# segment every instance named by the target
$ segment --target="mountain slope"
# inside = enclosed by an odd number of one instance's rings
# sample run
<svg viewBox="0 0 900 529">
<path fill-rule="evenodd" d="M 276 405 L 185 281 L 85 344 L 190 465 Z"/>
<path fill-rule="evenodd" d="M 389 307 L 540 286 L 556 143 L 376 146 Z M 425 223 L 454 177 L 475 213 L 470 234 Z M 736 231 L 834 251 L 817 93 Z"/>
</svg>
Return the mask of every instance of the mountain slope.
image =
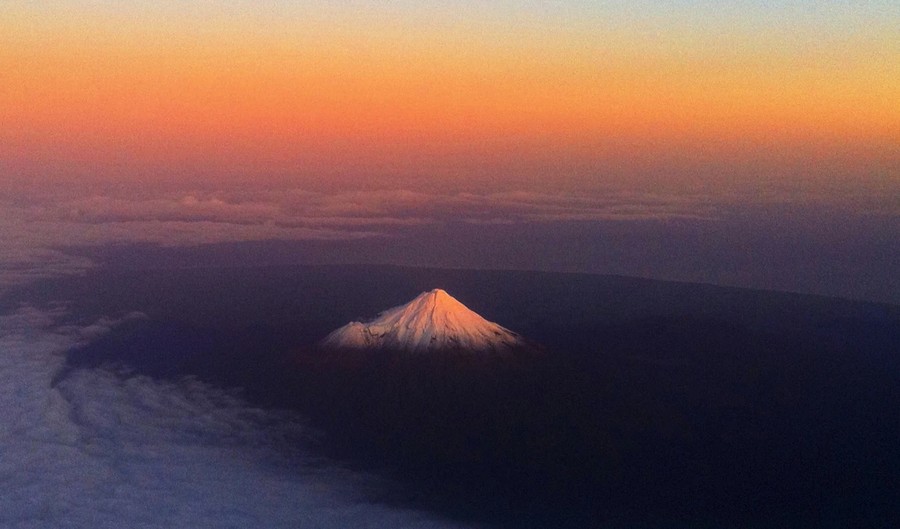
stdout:
<svg viewBox="0 0 900 529">
<path fill-rule="evenodd" d="M 319 343 L 321 347 L 329 349 L 386 349 L 416 353 L 452 350 L 480 352 L 503 352 L 527 347 L 526 341 L 515 333 L 499 325 L 486 320 L 441 289 L 435 289 L 421 294 L 408 303 L 385 311 L 369 322 L 352 322 L 332 332 Z"/>
</svg>

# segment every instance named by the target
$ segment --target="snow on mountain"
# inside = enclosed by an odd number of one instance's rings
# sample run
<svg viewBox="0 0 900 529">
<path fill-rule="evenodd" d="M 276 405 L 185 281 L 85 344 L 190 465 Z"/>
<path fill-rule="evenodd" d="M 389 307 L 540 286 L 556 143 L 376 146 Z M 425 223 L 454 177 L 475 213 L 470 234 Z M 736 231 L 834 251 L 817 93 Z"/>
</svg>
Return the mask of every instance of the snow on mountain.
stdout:
<svg viewBox="0 0 900 529">
<path fill-rule="evenodd" d="M 504 352 L 528 347 L 527 342 L 517 334 L 499 325 L 486 320 L 441 289 L 435 289 L 421 294 L 408 303 L 385 311 L 369 322 L 352 322 L 332 332 L 319 343 L 321 347 L 329 349 L 386 349 L 417 353 L 452 350 L 480 352 Z"/>
</svg>

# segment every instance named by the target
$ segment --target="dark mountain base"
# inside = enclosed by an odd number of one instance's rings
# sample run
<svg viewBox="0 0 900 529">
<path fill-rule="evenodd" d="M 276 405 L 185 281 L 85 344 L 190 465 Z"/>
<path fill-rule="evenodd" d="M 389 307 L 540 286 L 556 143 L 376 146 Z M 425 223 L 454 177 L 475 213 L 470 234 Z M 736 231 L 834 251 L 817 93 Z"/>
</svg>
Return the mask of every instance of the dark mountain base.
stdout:
<svg viewBox="0 0 900 529">
<path fill-rule="evenodd" d="M 445 357 L 344 353 L 329 358 L 314 350 L 260 354 L 261 336 L 229 337 L 142 322 L 71 354 L 72 367 L 114 361 L 136 366 L 139 373 L 162 377 L 196 374 L 215 384 L 241 387 L 249 400 L 263 406 L 300 410 L 327 433 L 321 452 L 367 469 L 388 472 L 406 486 L 380 495 L 377 499 L 432 509 L 463 519 L 495 523 L 504 527 L 590 527 L 604 523 L 669 527 L 674 526 L 825 527 L 832 518 L 880 527 L 894 515 L 893 497 L 900 461 L 894 448 L 898 433 L 896 378 L 786 344 L 772 344 L 738 330 L 704 328 L 696 322 L 679 333 L 657 329 L 656 335 L 671 344 L 702 336 L 707 345 L 684 363 L 667 357 L 605 355 L 595 358 L 552 352 L 491 360 L 464 355 Z M 791 352 L 793 360 L 786 365 L 783 355 Z"/>
<path fill-rule="evenodd" d="M 260 406 L 299 409 L 327 434 L 319 449 L 358 466 L 394 475 L 401 486 L 395 491 L 378 491 L 377 499 L 432 509 L 462 519 L 515 527 L 888 527 L 898 518 L 900 403 L 900 311 L 895 307 L 790 295 L 604 277 L 488 272 L 436 271 L 375 269 L 298 269 L 124 273 L 88 289 L 83 281 L 70 287 L 101 314 L 142 309 L 151 319 L 131 322 L 69 356 L 72 368 L 113 362 L 131 366 L 137 373 L 163 378 L 193 375 L 216 385 L 242 388 L 247 398 Z M 389 285 L 400 299 L 430 286 L 453 283 L 487 316 L 547 345 L 546 353 L 508 360 L 471 362 L 471 357 L 326 356 L 305 347 L 341 323 L 391 304 L 370 293 L 367 284 Z M 48 290 L 59 296 L 66 289 L 56 285 Z"/>
</svg>

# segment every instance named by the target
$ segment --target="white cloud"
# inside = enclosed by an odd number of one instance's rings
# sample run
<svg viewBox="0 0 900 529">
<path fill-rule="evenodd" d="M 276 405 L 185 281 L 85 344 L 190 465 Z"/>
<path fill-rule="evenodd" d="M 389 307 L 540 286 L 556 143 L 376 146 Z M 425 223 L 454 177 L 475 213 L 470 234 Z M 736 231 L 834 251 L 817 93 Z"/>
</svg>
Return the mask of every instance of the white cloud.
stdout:
<svg viewBox="0 0 900 529">
<path fill-rule="evenodd" d="M 301 448 L 310 431 L 296 416 L 256 410 L 234 397 L 193 380 L 168 383 L 96 369 L 72 371 L 54 386 L 52 382 L 63 365 L 65 349 L 82 340 L 94 337 L 115 325 L 117 320 L 104 319 L 86 327 L 56 326 L 61 309 L 48 312 L 26 307 L 0 318 L 0 402 L 4 415 L 0 427 L 0 526 L 14 528 L 138 528 L 265 527 L 269 528 L 388 527 L 450 527 L 424 514 L 365 502 L 359 494 L 359 485 L 372 478 L 312 459 Z"/>
</svg>

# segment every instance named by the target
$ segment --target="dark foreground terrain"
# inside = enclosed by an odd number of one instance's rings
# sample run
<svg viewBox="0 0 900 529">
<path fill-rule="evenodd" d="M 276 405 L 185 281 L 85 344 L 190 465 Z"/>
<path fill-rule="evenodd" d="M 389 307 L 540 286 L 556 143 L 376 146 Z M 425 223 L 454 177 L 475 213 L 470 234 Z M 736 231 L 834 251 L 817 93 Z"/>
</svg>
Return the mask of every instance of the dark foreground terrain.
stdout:
<svg viewBox="0 0 900 529">
<path fill-rule="evenodd" d="M 428 508 L 457 518 L 511 527 L 890 527 L 897 519 L 900 484 L 900 307 L 827 298 L 605 276 L 366 267 L 282 267 L 129 270 L 111 267 L 84 277 L 45 281 L 0 300 L 10 307 L 20 298 L 42 303 L 71 299 L 74 321 L 141 310 L 149 318 L 128 322 L 100 340 L 69 353 L 70 367 L 122 364 L 141 374 L 164 378 L 194 375 L 213 384 L 241 388 L 248 399 L 261 406 L 301 410 L 326 433 L 319 449 L 329 455 L 397 478 L 397 490 L 380 492 L 377 499 Z M 434 287 L 442 287 L 478 313 L 545 345 L 544 352 L 496 361 L 466 357 L 411 358 L 400 355 L 325 355 L 313 346 L 324 334 L 352 319 L 371 316 Z"/>
</svg>

